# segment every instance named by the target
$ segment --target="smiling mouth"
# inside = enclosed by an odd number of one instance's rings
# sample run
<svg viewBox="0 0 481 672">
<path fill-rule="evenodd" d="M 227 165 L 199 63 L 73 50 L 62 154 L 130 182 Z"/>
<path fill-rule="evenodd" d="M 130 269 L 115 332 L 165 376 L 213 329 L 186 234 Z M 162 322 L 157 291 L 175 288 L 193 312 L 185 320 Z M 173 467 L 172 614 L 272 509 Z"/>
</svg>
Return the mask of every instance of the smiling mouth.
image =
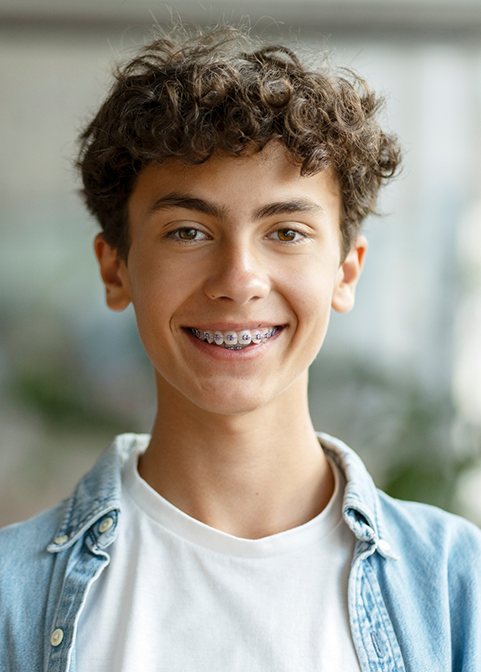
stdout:
<svg viewBox="0 0 481 672">
<path fill-rule="evenodd" d="M 231 331 L 222 332 L 217 330 L 203 330 L 190 327 L 189 331 L 198 339 L 217 346 L 232 350 L 240 350 L 264 343 L 277 333 L 281 327 L 279 326 L 271 326 L 273 327 L 260 328 L 251 330 Z"/>
</svg>

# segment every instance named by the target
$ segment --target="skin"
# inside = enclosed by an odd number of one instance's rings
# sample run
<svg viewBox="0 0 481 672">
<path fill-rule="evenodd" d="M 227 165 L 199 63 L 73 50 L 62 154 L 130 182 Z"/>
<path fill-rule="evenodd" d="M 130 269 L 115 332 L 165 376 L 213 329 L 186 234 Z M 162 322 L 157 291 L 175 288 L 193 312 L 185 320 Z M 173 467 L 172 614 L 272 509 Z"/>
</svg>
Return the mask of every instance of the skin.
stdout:
<svg viewBox="0 0 481 672">
<path fill-rule="evenodd" d="M 120 311 L 133 303 L 140 335 L 155 371 L 158 401 L 158 410 L 149 447 L 139 462 L 139 472 L 149 485 L 178 508 L 206 524 L 236 536 L 255 539 L 280 532 L 307 522 L 325 508 L 333 492 L 333 476 L 310 421 L 307 400 L 308 368 L 319 351 L 326 333 L 331 307 L 340 312 L 350 311 L 368 243 L 359 235 L 345 259 L 341 258 L 340 218 L 341 200 L 336 177 L 328 170 L 305 178 L 282 146 L 271 142 L 263 151 L 240 158 L 216 156 L 200 166 L 185 165 L 176 159 L 143 169 L 128 203 L 131 244 L 126 264 L 99 234 L 94 243 L 109 308 Z M 238 330 L 259 327 L 282 327 L 266 343 L 240 351 L 231 351 L 197 340 L 188 328 Z"/>
</svg>

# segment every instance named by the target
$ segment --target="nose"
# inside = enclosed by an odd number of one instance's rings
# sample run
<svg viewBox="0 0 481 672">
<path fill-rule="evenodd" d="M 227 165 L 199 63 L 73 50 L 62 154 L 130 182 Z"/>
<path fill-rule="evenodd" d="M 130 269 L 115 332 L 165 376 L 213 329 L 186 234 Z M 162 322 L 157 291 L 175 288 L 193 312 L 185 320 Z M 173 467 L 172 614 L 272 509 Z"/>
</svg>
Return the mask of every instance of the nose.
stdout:
<svg viewBox="0 0 481 672">
<path fill-rule="evenodd" d="M 251 249 L 248 244 L 236 243 L 232 242 L 219 247 L 218 252 L 212 260 L 212 266 L 211 271 L 204 285 L 204 292 L 210 299 L 220 299 L 233 301 L 241 305 L 255 299 L 265 298 L 270 290 L 270 283 L 265 262 L 264 263 L 258 250 Z"/>
</svg>

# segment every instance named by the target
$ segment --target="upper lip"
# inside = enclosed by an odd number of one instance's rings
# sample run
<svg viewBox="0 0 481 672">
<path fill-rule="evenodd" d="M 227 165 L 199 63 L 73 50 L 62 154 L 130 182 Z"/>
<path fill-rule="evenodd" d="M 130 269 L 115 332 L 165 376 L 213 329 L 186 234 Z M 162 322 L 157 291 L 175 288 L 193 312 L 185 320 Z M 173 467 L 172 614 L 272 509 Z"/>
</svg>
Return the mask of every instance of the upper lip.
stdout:
<svg viewBox="0 0 481 672">
<path fill-rule="evenodd" d="M 182 327 L 187 329 L 194 328 L 206 331 L 222 331 L 220 332 L 232 331 L 253 330 L 261 328 L 267 328 L 277 326 L 286 326 L 283 323 L 274 321 L 271 322 L 263 320 L 262 321 L 252 322 L 253 321 L 247 322 L 225 323 L 215 322 L 205 325 L 193 322 L 193 323 Z"/>
</svg>

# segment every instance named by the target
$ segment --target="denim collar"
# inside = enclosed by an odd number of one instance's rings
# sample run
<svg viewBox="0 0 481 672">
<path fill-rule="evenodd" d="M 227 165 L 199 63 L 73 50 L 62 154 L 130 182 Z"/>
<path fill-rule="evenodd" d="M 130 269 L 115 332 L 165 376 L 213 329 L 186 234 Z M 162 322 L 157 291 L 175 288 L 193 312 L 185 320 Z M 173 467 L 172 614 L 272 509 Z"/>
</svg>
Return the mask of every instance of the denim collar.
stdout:
<svg viewBox="0 0 481 672">
<path fill-rule="evenodd" d="M 117 524 L 121 506 L 121 468 L 133 450 L 147 445 L 150 438 L 147 434 L 130 434 L 118 435 L 113 443 L 101 456 L 90 472 L 81 479 L 70 499 L 66 500 L 64 515 L 52 541 L 47 548 L 49 552 L 56 553 L 69 548 L 102 518 L 110 515 L 114 522 L 107 534 L 96 534 L 97 546 L 105 548 L 113 542 L 117 535 Z M 326 454 L 330 456 L 344 473 L 347 483 L 343 503 L 343 514 L 345 521 L 358 540 L 366 543 L 372 552 L 376 550 L 386 558 L 397 558 L 388 538 L 381 510 L 378 493 L 372 480 L 359 457 L 343 442 L 324 433 L 319 433 L 318 437 Z"/>
<path fill-rule="evenodd" d="M 123 434 L 116 437 L 112 444 L 100 457 L 92 469 L 80 480 L 72 496 L 65 502 L 66 508 L 61 522 L 56 531 L 54 538 L 47 548 L 49 552 L 54 553 L 65 550 L 70 547 L 88 530 L 100 519 L 115 511 L 115 524 L 121 507 L 121 468 L 133 450 L 142 443 L 146 445 L 150 437 L 144 434 Z M 116 523 L 106 538 L 107 543 L 104 547 L 112 543 L 116 536 Z"/>
<path fill-rule="evenodd" d="M 345 521 L 358 540 L 369 544 L 382 555 L 387 558 L 398 559 L 398 555 L 392 547 L 386 528 L 378 492 L 360 457 L 343 442 L 325 433 L 317 433 L 318 437 L 325 453 L 333 459 L 345 475 L 346 481 L 346 486 L 343 504 L 343 516 Z"/>
</svg>

